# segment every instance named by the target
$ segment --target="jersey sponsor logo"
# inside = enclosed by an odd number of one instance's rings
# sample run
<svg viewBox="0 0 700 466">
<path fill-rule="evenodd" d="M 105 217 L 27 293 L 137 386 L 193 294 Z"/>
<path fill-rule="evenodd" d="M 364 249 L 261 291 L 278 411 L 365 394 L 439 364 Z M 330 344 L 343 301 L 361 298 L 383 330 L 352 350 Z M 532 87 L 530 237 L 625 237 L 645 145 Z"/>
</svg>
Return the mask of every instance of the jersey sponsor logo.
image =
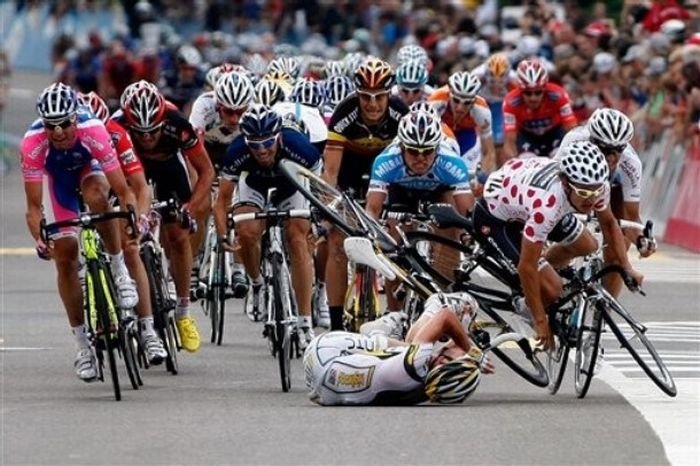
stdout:
<svg viewBox="0 0 700 466">
<path fill-rule="evenodd" d="M 559 176 L 559 163 L 550 163 L 534 174 L 530 186 L 542 189 L 547 190 L 552 186 Z"/>
<path fill-rule="evenodd" d="M 403 114 L 390 106 L 389 107 L 389 115 L 392 120 L 398 121 L 402 118 Z"/>
<path fill-rule="evenodd" d="M 465 170 L 464 170 L 459 166 L 455 163 L 451 161 L 446 161 L 441 165 L 444 170 L 452 176 L 453 176 L 455 180 L 463 180 L 467 178 L 467 174 Z"/>
<path fill-rule="evenodd" d="M 358 109 L 355 109 L 347 116 L 343 118 L 335 124 L 331 130 L 338 133 L 343 133 L 353 121 L 357 120 L 358 116 Z"/>
<path fill-rule="evenodd" d="M 45 151 L 48 145 L 49 144 L 48 139 L 45 139 L 31 151 L 27 154 L 27 158 L 34 159 L 35 159 L 40 156 L 41 153 Z"/>
<path fill-rule="evenodd" d="M 105 148 L 104 144 L 98 141 L 93 137 L 90 135 L 84 135 L 80 138 L 90 147 L 96 149 L 99 151 L 103 151 L 106 149 Z"/>
<path fill-rule="evenodd" d="M 563 116 L 568 116 L 573 115 L 573 111 L 570 105 L 568 104 L 564 104 L 560 109 L 560 114 Z"/>
<path fill-rule="evenodd" d="M 514 125 L 516 124 L 516 120 L 515 115 L 509 113 L 505 113 L 504 116 L 504 121 L 506 125 Z"/>
<path fill-rule="evenodd" d="M 636 168 L 635 164 L 631 163 L 626 163 L 624 161 L 618 165 L 619 170 L 623 172 L 630 181 L 633 187 L 639 186 L 641 178 L 641 174 Z"/>
<path fill-rule="evenodd" d="M 375 369 L 375 366 L 363 367 L 358 367 L 347 364 L 341 361 L 335 361 L 332 366 L 327 372 L 322 383 L 324 387 L 335 393 L 358 393 L 367 390 L 371 385 Z"/>
<path fill-rule="evenodd" d="M 120 154 L 119 157 L 122 163 L 126 165 L 133 163 L 136 161 L 136 156 L 132 149 L 128 149 Z"/>
<path fill-rule="evenodd" d="M 385 161 L 380 163 L 374 173 L 375 176 L 380 178 L 385 176 L 403 163 L 402 159 L 399 157 L 391 157 Z"/>
</svg>

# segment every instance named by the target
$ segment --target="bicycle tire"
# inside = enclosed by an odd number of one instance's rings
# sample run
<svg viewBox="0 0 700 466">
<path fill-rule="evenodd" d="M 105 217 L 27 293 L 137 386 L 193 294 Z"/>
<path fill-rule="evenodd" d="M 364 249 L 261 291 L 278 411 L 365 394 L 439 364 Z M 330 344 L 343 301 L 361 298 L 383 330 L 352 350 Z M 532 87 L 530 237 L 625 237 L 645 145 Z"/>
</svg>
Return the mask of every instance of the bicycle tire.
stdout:
<svg viewBox="0 0 700 466">
<path fill-rule="evenodd" d="M 581 320 L 581 326 L 576 337 L 576 351 L 574 367 L 574 384 L 577 397 L 581 399 L 585 397 L 588 392 L 590 385 L 595 374 L 595 367 L 600 349 L 600 342 L 602 331 L 603 312 L 598 301 L 594 308 L 587 304 L 583 309 L 584 314 Z M 587 338 L 594 338 L 590 344 L 591 348 L 590 354 L 584 359 L 585 353 L 587 352 L 585 347 Z M 589 324 L 589 317 L 593 317 Z"/>
<path fill-rule="evenodd" d="M 555 348 L 556 352 L 548 351 L 547 354 L 547 368 L 549 376 L 548 392 L 552 395 L 555 395 L 558 391 L 562 383 L 567 366 L 569 356 L 570 348 L 566 341 L 558 337 L 558 344 Z"/>
<path fill-rule="evenodd" d="M 221 346 L 223 337 L 224 321 L 225 317 L 226 287 L 227 282 L 226 275 L 226 267 L 225 263 L 226 257 L 226 252 L 221 246 L 217 246 L 216 250 L 217 252 L 217 273 L 218 277 L 217 284 L 215 291 L 217 295 L 217 313 L 218 317 L 217 326 L 217 338 L 216 342 L 218 346 Z"/>
<path fill-rule="evenodd" d="M 603 289 L 605 305 L 604 306 L 603 317 L 617 339 L 621 346 L 625 348 L 650 379 L 668 396 L 673 397 L 677 396 L 677 388 L 670 372 L 656 350 L 643 331 L 638 328 L 640 324 L 610 295 Z M 613 318 L 613 313 L 623 319 L 625 325 L 629 327 L 633 334 L 629 339 Z M 655 367 L 651 367 L 649 363 L 653 363 Z M 644 353 L 643 357 L 640 352 Z"/>
<path fill-rule="evenodd" d="M 138 364 L 136 360 L 136 350 L 134 346 L 137 343 L 133 341 L 128 328 L 120 323 L 119 334 L 120 346 L 123 350 L 122 354 L 128 378 L 133 389 L 138 390 L 140 386 L 137 374 L 138 370 Z"/>
<path fill-rule="evenodd" d="M 175 319 L 172 311 L 168 311 L 166 319 L 166 325 L 162 333 L 162 339 L 167 348 L 168 357 L 166 359 L 166 369 L 173 375 L 177 375 L 179 372 L 179 365 L 177 355 L 180 347 L 178 339 L 178 332 L 176 326 Z"/>
<path fill-rule="evenodd" d="M 285 299 L 282 294 L 290 290 L 290 283 L 284 284 L 282 280 L 289 280 L 289 275 L 281 269 L 282 261 L 281 257 L 272 258 L 271 264 L 272 268 L 272 303 L 274 307 L 275 325 L 276 354 L 278 362 L 280 376 L 280 380 L 283 392 L 288 392 L 291 387 L 291 334 L 285 304 Z"/>
<path fill-rule="evenodd" d="M 118 350 L 118 333 L 115 339 L 111 328 L 112 322 L 110 317 L 109 302 L 110 298 L 113 306 L 116 301 L 113 296 L 108 297 L 105 293 L 110 293 L 109 289 L 105 290 L 103 286 L 103 279 L 101 275 L 104 274 L 104 279 L 108 281 L 109 272 L 105 265 L 90 261 L 88 263 L 88 271 L 91 275 L 93 280 L 93 289 L 97 314 L 97 318 L 102 331 L 98 338 L 102 340 L 107 356 L 115 400 L 120 401 L 122 397 L 115 352 Z"/>
<path fill-rule="evenodd" d="M 295 163 L 290 160 L 281 160 L 278 165 L 282 173 L 313 206 L 318 210 L 322 217 L 330 221 L 347 236 L 363 236 L 362 222 L 353 207 L 349 205 L 348 200 L 342 193 L 310 170 Z"/>
</svg>

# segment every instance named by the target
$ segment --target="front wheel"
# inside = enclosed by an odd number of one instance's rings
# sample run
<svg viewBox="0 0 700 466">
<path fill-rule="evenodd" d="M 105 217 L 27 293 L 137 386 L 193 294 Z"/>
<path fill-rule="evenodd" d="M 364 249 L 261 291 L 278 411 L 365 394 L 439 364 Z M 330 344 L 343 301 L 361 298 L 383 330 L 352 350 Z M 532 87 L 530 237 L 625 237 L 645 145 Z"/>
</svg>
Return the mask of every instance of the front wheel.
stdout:
<svg viewBox="0 0 700 466">
<path fill-rule="evenodd" d="M 583 308 L 583 314 L 581 317 L 581 326 L 578 332 L 576 343 L 576 353 L 574 371 L 574 378 L 575 390 L 578 398 L 584 398 L 588 391 L 592 380 L 595 374 L 595 369 L 600 349 L 600 343 L 602 328 L 602 312 L 600 308 L 600 302 L 596 301 L 595 307 L 588 305 Z"/>
</svg>

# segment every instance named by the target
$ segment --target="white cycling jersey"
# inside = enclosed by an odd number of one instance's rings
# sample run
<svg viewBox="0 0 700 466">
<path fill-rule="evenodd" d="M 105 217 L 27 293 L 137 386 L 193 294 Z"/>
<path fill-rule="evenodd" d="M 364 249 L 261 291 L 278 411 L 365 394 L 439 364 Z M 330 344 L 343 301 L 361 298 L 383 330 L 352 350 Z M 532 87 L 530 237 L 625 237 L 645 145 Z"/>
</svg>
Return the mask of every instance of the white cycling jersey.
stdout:
<svg viewBox="0 0 700 466">
<path fill-rule="evenodd" d="M 316 337 L 307 348 L 304 355 L 305 382 L 310 391 L 310 399 L 321 405 L 415 404 L 428 400 L 424 390 L 424 380 L 427 375 L 433 352 L 433 344 L 427 344 L 389 347 L 386 337 L 378 335 L 371 337 L 349 332 L 333 331 Z"/>
<path fill-rule="evenodd" d="M 611 175 L 611 183 L 614 185 L 620 185 L 622 189 L 623 199 L 624 202 L 639 202 L 641 197 L 642 163 L 636 151 L 629 143 L 626 147 L 621 155 L 619 163 L 616 169 Z M 574 128 L 566 133 L 554 157 L 555 160 L 560 160 L 563 155 L 563 148 L 574 142 L 590 140 L 590 133 L 585 125 Z"/>
<path fill-rule="evenodd" d="M 294 115 L 297 121 L 301 120 L 305 124 L 309 134 L 309 139 L 312 144 L 326 141 L 328 137 L 328 130 L 323 117 L 318 109 L 305 105 L 286 101 L 277 103 L 271 108 L 281 116 L 284 117 L 290 113 Z"/>
<path fill-rule="evenodd" d="M 204 133 L 204 141 L 210 143 L 229 144 L 241 133 L 238 127 L 233 128 L 223 124 L 216 106 L 216 99 L 213 90 L 202 94 L 194 101 L 189 118 L 190 123 L 196 131 L 200 131 Z"/>
<path fill-rule="evenodd" d="M 490 104 L 503 101 L 507 93 L 517 85 L 517 73 L 512 69 L 507 72 L 506 76 L 500 79 L 496 79 L 490 74 L 486 62 L 473 69 L 472 73 L 480 79 L 482 83 L 482 87 L 479 91 L 479 95 L 485 99 Z"/>
<path fill-rule="evenodd" d="M 576 212 L 568 200 L 559 176 L 560 172 L 559 161 L 541 157 L 525 159 L 511 159 L 498 170 L 490 174 L 484 186 L 483 196 L 492 215 L 504 221 L 519 221 L 524 223 L 523 236 L 533 242 L 544 242 L 555 227 L 567 214 Z M 597 211 L 603 210 L 609 205 L 610 191 L 610 184 L 605 182 L 605 188 L 599 197 L 595 200 L 593 209 Z"/>
</svg>

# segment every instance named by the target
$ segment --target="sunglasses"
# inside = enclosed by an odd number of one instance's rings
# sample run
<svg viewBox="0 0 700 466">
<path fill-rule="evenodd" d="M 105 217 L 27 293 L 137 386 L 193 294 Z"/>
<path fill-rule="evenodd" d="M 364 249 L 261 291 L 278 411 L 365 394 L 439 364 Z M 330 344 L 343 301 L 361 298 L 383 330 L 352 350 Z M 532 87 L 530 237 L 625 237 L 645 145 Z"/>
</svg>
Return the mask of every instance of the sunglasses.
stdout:
<svg viewBox="0 0 700 466">
<path fill-rule="evenodd" d="M 414 158 L 420 157 L 428 158 L 435 154 L 436 148 L 434 147 L 418 147 L 403 145 L 404 150 L 405 154 L 406 154 Z"/>
<path fill-rule="evenodd" d="M 542 90 L 525 90 L 522 94 L 528 97 L 538 97 L 542 95 L 543 95 L 544 91 Z"/>
<path fill-rule="evenodd" d="M 615 153 L 620 154 L 623 152 L 627 145 L 622 145 L 618 146 L 614 145 L 609 145 L 593 141 L 598 147 L 605 156 L 611 155 Z"/>
<path fill-rule="evenodd" d="M 412 88 L 400 87 L 399 90 L 401 93 L 408 94 L 417 94 L 421 92 L 423 90 L 420 88 Z"/>
<path fill-rule="evenodd" d="M 569 181 L 569 186 L 571 187 L 575 194 L 583 199 L 589 199 L 597 197 L 603 193 L 605 186 L 606 185 L 602 185 L 594 190 L 583 188 L 578 187 L 573 184 Z"/>
<path fill-rule="evenodd" d="M 64 130 L 70 127 L 75 121 L 75 117 L 70 117 L 62 120 L 55 121 L 43 120 L 44 127 L 48 130 L 53 131 L 60 129 Z"/>
<path fill-rule="evenodd" d="M 247 107 L 242 107 L 233 109 L 221 106 L 220 105 L 219 110 L 219 111 L 224 115 L 228 117 L 235 116 L 241 116 L 247 109 Z"/>
<path fill-rule="evenodd" d="M 450 98 L 454 104 L 468 106 L 472 105 L 474 103 L 475 99 L 471 98 L 462 98 L 454 96 L 451 96 Z"/>
<path fill-rule="evenodd" d="M 253 150 L 267 149 L 271 147 L 276 141 L 277 135 L 275 135 L 264 139 L 260 139 L 252 140 L 245 137 L 245 141 L 249 148 Z"/>
<path fill-rule="evenodd" d="M 161 130 L 162 126 L 162 124 L 160 124 L 156 126 L 151 128 L 145 128 L 131 127 L 130 129 L 135 133 L 140 136 L 148 135 L 152 135 L 156 133 Z"/>
<path fill-rule="evenodd" d="M 373 101 L 387 97 L 388 97 L 390 91 L 385 91 L 371 92 L 358 90 L 357 93 L 361 99 L 368 101 Z"/>
</svg>

